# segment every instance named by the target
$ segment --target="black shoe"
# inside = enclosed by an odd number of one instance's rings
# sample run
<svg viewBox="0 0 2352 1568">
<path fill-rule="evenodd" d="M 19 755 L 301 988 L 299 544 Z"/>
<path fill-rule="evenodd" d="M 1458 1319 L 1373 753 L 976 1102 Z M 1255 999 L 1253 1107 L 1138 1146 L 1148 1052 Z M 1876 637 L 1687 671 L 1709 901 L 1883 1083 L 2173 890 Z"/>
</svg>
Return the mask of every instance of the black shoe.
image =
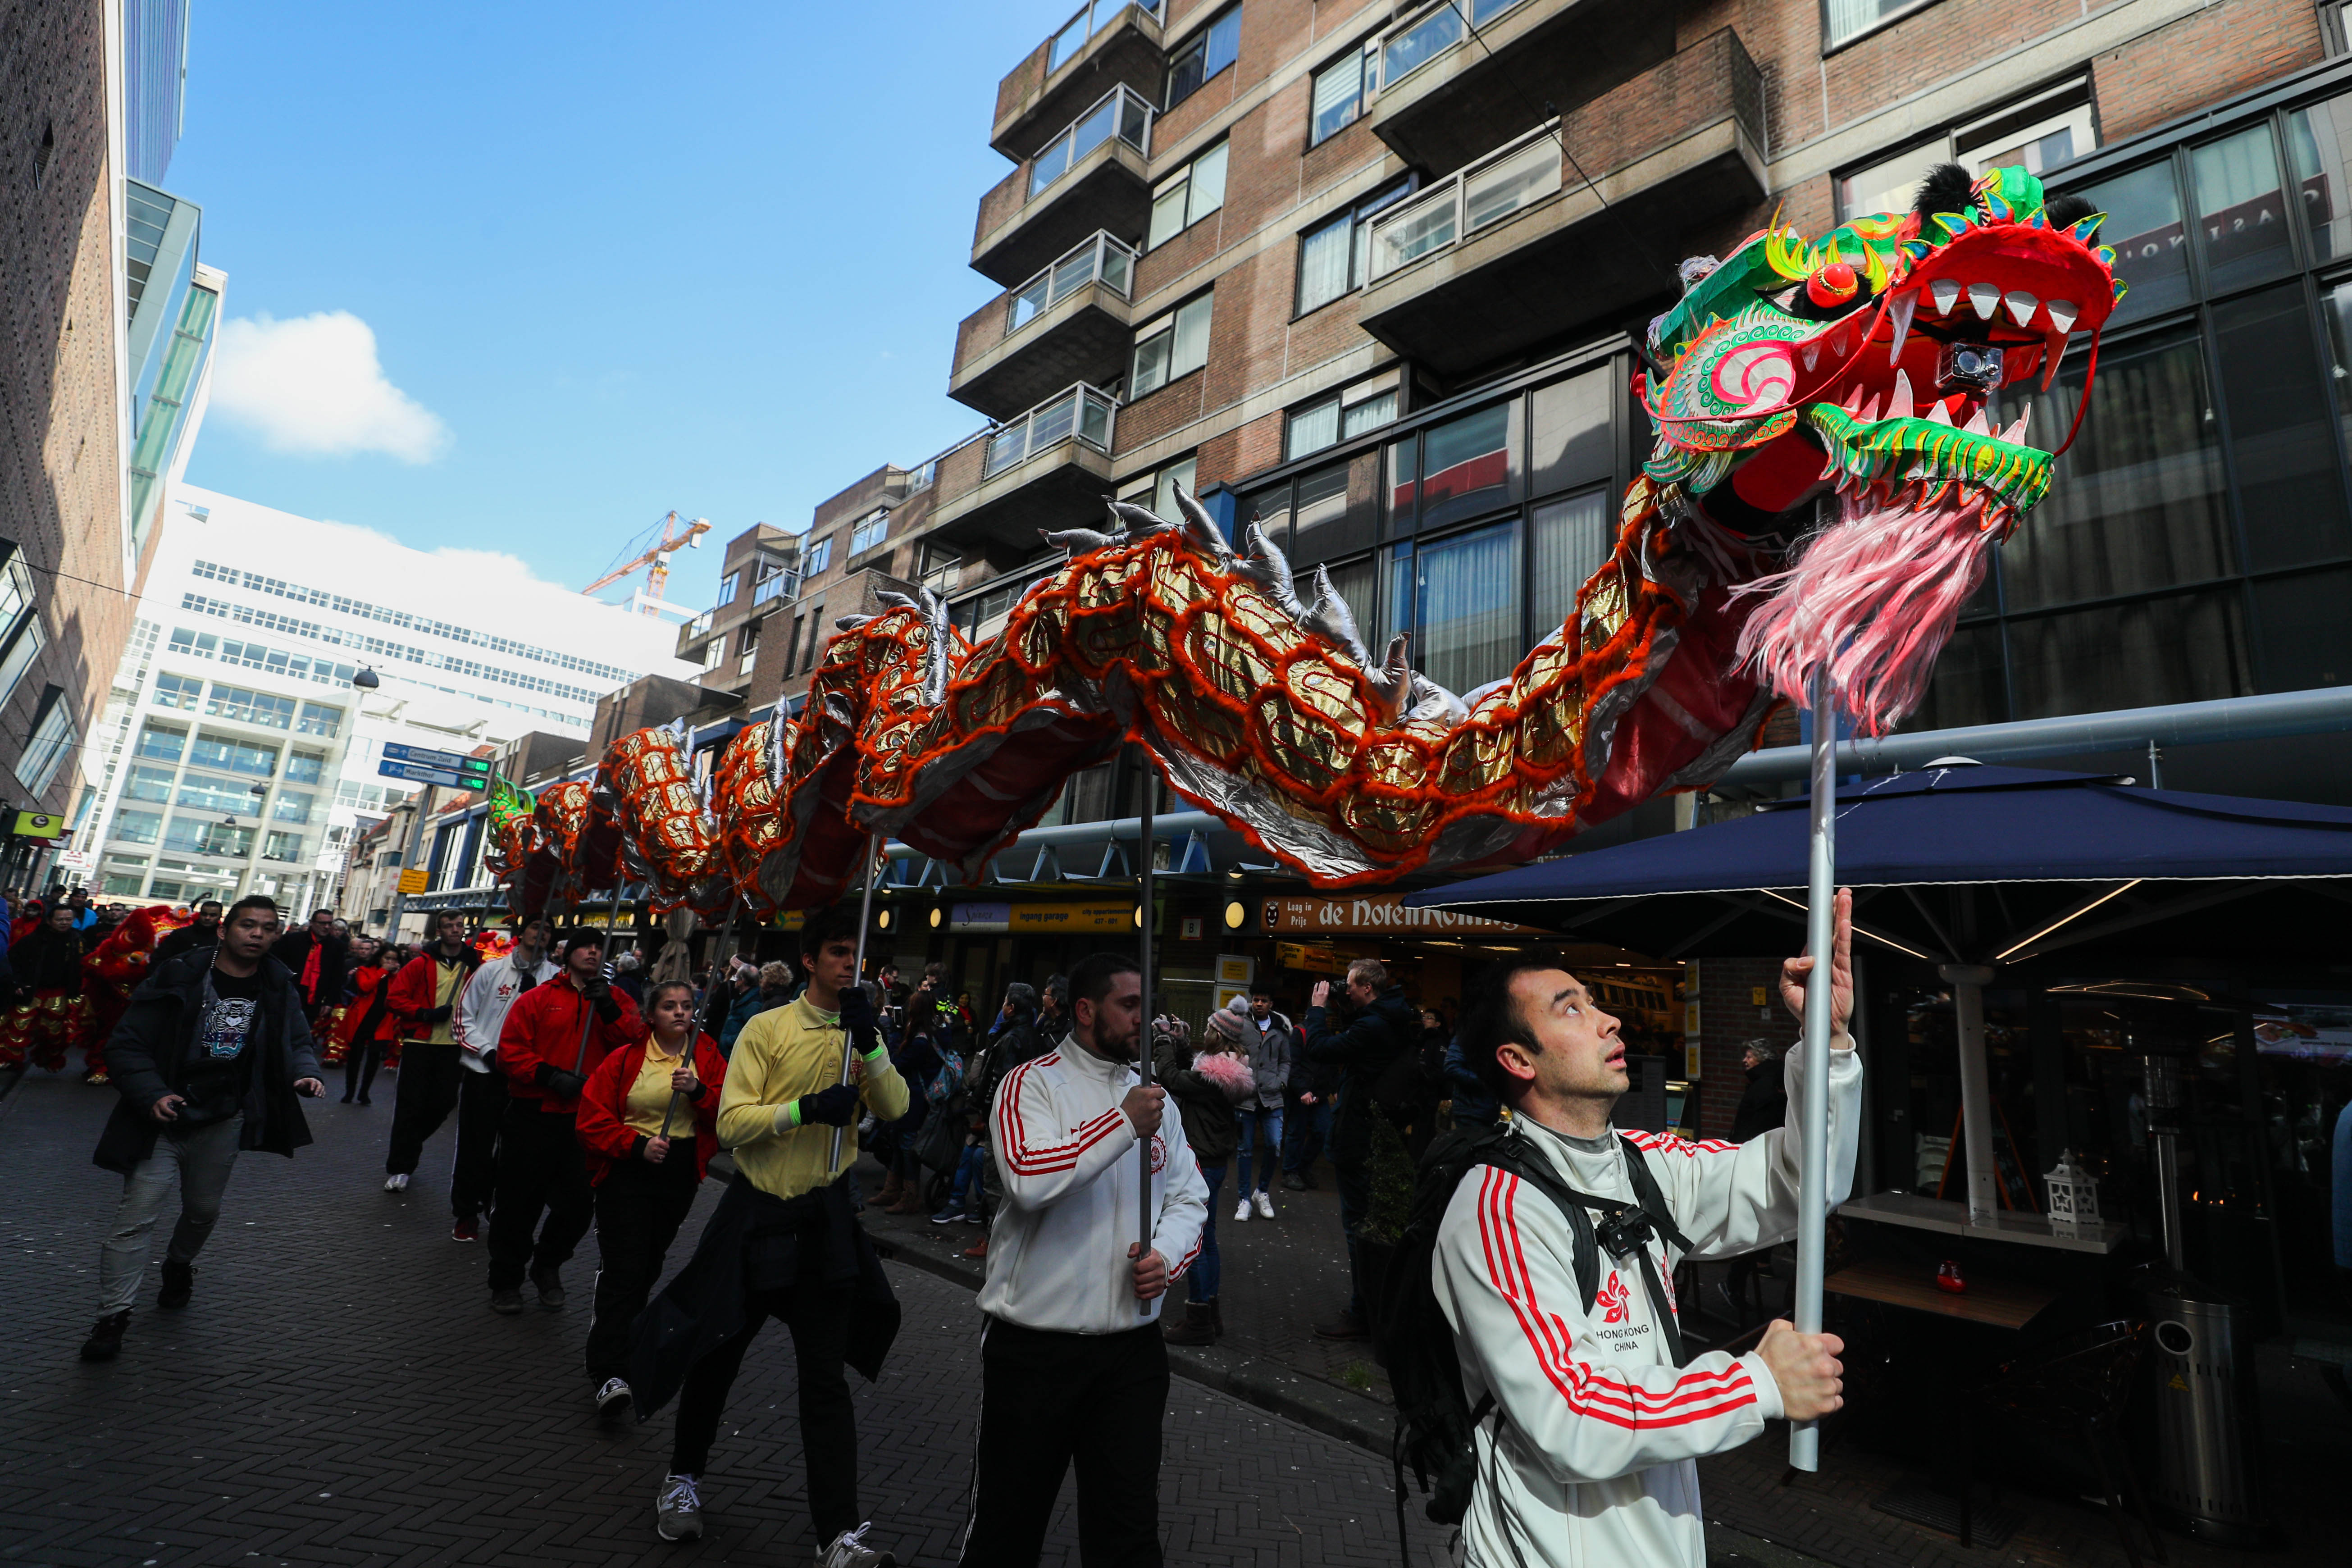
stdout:
<svg viewBox="0 0 2352 1568">
<path fill-rule="evenodd" d="M 1295 1173 L 1285 1174 L 1283 1179 L 1284 1184 L 1288 1191 L 1302 1192 L 1308 1189 L 1308 1184 L 1301 1177 Z"/>
<path fill-rule="evenodd" d="M 192 1296 L 194 1269 L 191 1264 L 166 1257 L 162 1270 L 162 1286 L 157 1303 L 160 1309 L 179 1309 L 187 1305 Z"/>
<path fill-rule="evenodd" d="M 119 1352 L 131 1313 L 128 1309 L 110 1315 L 100 1318 L 89 1337 L 80 1347 L 79 1359 L 87 1363 L 107 1362 L 115 1359 Z"/>
<path fill-rule="evenodd" d="M 524 1311 L 525 1306 L 520 1289 L 493 1289 L 490 1300 L 490 1310 L 503 1315 L 518 1315 Z"/>
<path fill-rule="evenodd" d="M 348 1093 L 341 1097 L 340 1103 L 347 1105 L 353 1103 L 353 1096 Z"/>
<path fill-rule="evenodd" d="M 530 1279 L 538 1292 L 541 1307 L 548 1310 L 557 1310 L 564 1305 L 565 1296 L 557 1268 L 550 1265 L 531 1269 Z"/>
<path fill-rule="evenodd" d="M 361 1095 L 355 1102 L 362 1106 L 368 1106 L 372 1105 L 372 1101 L 371 1098 L 365 1095 Z"/>
<path fill-rule="evenodd" d="M 1313 1325 L 1313 1332 L 1317 1337 L 1337 1340 L 1356 1340 L 1369 1337 L 1369 1330 L 1354 1313 L 1343 1311 L 1338 1318 L 1330 1321 Z"/>
</svg>

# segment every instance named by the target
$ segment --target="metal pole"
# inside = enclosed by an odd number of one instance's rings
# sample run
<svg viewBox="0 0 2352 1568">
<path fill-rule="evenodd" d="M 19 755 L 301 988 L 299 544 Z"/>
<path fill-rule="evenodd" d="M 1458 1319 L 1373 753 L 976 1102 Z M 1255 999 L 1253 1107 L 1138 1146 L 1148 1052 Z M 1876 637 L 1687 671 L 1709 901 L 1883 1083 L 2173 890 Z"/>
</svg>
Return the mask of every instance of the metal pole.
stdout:
<svg viewBox="0 0 2352 1568">
<path fill-rule="evenodd" d="M 401 856 L 400 869 L 403 879 L 414 864 L 417 847 L 421 839 L 424 818 L 429 812 L 434 786 L 428 784 L 424 785 L 415 799 L 415 809 L 412 819 L 408 839 Z M 408 896 L 396 880 L 395 894 L 389 924 L 390 940 L 396 944 L 400 939 L 400 927 Z"/>
<path fill-rule="evenodd" d="M 696 1007 L 688 1032 L 684 1059 L 690 1069 L 702 1032 L 709 1001 L 718 990 L 718 957 L 714 955 L 710 983 L 705 987 Z M 664 1139 L 668 1137 L 672 1122 L 684 1097 L 679 1091 L 674 1090 L 667 1107 L 660 1134 Z M 731 943 L 731 931 L 735 918 L 735 908 L 730 906 L 728 917 L 722 927 L 717 952 L 724 952 Z"/>
<path fill-rule="evenodd" d="M 1794 1327 L 1801 1333 L 1822 1332 L 1828 1178 L 1828 1132 L 1836 880 L 1835 850 L 1835 710 L 1825 668 L 1817 668 L 1812 677 L 1808 930 L 1808 950 L 1813 961 L 1807 983 L 1803 1033 L 1804 1063 L 1796 1280 L 1793 1294 Z M 1790 1423 L 1790 1464 L 1792 1470 L 1818 1470 L 1819 1434 L 1816 1422 Z"/>
<path fill-rule="evenodd" d="M 1142 794 L 1140 849 L 1139 962 L 1143 1010 L 1146 1016 L 1139 1042 L 1138 1055 L 1140 1083 L 1147 1087 L 1153 1083 L 1153 1032 L 1151 1025 L 1153 962 L 1155 847 L 1154 840 L 1158 776 L 1150 763 L 1148 749 L 1138 747 L 1142 774 Z M 1139 1258 L 1150 1249 L 1154 1232 L 1154 1208 L 1151 1187 L 1151 1139 L 1146 1138 L 1139 1142 Z M 1154 1303 L 1139 1300 L 1139 1317 L 1150 1317 Z"/>
<path fill-rule="evenodd" d="M 1954 987 L 1958 1056 L 1962 1103 L 1962 1144 L 1967 1158 L 1969 1184 L 1967 1199 L 1970 1224 L 1992 1224 L 1998 1205 L 1997 1174 L 1991 1130 L 1994 1109 L 1990 1085 L 1982 997 L 1984 986 L 1994 977 L 1994 969 L 1984 965 L 1951 964 L 1939 966 L 1938 974 Z"/>
<path fill-rule="evenodd" d="M 875 879 L 876 852 L 878 847 L 877 836 L 869 835 L 862 852 L 864 879 L 856 954 L 856 973 L 853 984 L 862 984 Z M 847 1085 L 850 1081 L 853 1047 L 845 1028 L 840 1068 L 837 1085 Z M 835 1127 L 827 1169 L 827 1180 L 839 1163 L 846 1128 Z"/>
</svg>

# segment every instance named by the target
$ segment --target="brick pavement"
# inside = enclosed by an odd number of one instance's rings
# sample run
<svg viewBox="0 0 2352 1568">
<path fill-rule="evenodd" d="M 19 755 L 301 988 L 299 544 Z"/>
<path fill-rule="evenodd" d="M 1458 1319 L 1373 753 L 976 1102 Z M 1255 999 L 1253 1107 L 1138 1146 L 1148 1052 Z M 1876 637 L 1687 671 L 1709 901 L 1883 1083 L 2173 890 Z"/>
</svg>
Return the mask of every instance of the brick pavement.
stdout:
<svg viewBox="0 0 2352 1568">
<path fill-rule="evenodd" d="M 12 1264 L 0 1278 L 0 1311 L 11 1326 L 0 1460 L 0 1561 L 66 1565 L 807 1563 L 809 1552 L 787 1336 L 772 1329 L 751 1352 L 708 1492 L 710 1533 L 701 1544 L 671 1548 L 652 1536 L 649 1503 L 667 1454 L 667 1414 L 637 1429 L 597 1426 L 578 1372 L 592 1258 L 570 1266 L 568 1310 L 507 1320 L 487 1312 L 480 1249 L 446 1240 L 445 1129 L 404 1197 L 379 1191 L 391 1096 L 366 1110 L 329 1100 L 308 1105 L 318 1142 L 292 1162 L 257 1154 L 241 1159 L 189 1310 L 156 1313 L 152 1269 L 121 1359 L 83 1367 L 73 1353 L 92 1316 L 96 1246 L 119 1187 L 87 1162 L 111 1094 L 37 1072 L 0 1105 L 0 1227 Z M 1386 1466 L 1363 1451 L 1190 1382 L 1178 1381 L 1169 1414 L 1161 1522 L 1171 1563 L 1386 1564 L 1399 1562 Z M 887 1542 L 910 1563 L 952 1563 L 977 1398 L 976 1319 L 967 1289 L 898 1264 L 891 1266 L 907 1319 L 890 1376 L 857 1389 L 866 1501 Z M 1045 1562 L 1076 1561 L 1067 1492 Z M 1438 1532 L 1413 1515 L 1414 1562 L 1442 1563 Z M 678 1247 L 687 1247 L 716 1197 L 709 1187 Z"/>
</svg>

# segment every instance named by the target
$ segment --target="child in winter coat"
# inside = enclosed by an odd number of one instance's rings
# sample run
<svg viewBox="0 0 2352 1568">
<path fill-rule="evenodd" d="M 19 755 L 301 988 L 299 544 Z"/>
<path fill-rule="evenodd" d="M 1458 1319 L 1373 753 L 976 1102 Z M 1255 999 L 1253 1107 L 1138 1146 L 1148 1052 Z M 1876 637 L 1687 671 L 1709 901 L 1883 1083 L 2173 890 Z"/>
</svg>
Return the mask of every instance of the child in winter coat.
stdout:
<svg viewBox="0 0 2352 1568">
<path fill-rule="evenodd" d="M 1179 1020 L 1163 1018 L 1156 1023 L 1155 1071 L 1180 1111 L 1185 1134 L 1208 1188 L 1208 1204 L 1199 1255 L 1189 1273 L 1189 1296 L 1184 1321 L 1163 1328 L 1163 1338 L 1173 1344 L 1208 1344 L 1223 1331 L 1218 1298 L 1221 1282 L 1221 1256 L 1215 1230 L 1218 1189 L 1238 1145 L 1237 1107 L 1255 1097 L 1255 1077 L 1243 1048 L 1246 1001 L 1238 1014 L 1228 1007 L 1211 1015 L 1202 1049 L 1192 1051 L 1188 1028 Z"/>
</svg>

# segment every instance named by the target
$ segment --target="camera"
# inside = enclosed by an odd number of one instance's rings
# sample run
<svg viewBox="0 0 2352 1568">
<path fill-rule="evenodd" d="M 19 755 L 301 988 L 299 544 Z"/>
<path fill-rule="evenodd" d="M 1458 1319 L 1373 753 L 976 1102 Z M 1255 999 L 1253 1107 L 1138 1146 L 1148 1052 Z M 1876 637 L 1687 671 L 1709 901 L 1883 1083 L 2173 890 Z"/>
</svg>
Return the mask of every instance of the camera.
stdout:
<svg viewBox="0 0 2352 1568">
<path fill-rule="evenodd" d="M 1941 388 L 1970 387 L 1989 395 L 2001 385 L 2003 378 L 2003 353 L 2000 349 L 1979 343 L 1958 342 L 1947 343 L 1940 353 L 1937 381 Z"/>
</svg>

